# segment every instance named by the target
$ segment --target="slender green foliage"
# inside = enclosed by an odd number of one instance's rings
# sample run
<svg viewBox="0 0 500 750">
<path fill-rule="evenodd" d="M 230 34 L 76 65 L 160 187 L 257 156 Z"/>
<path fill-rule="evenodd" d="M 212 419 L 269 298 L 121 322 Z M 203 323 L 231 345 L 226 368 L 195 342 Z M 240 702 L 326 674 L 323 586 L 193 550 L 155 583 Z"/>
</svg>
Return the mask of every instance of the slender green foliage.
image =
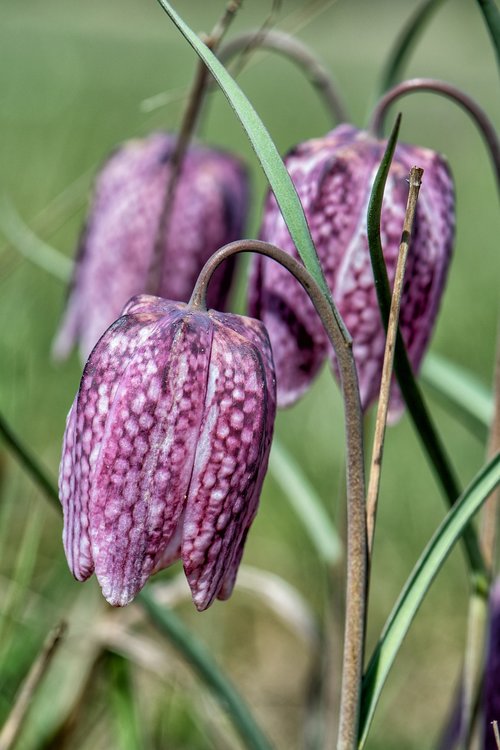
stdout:
<svg viewBox="0 0 500 750">
<path fill-rule="evenodd" d="M 377 88 L 377 99 L 384 93 L 395 85 L 401 76 L 402 70 L 406 63 L 417 41 L 419 36 L 423 31 L 435 12 L 445 0 L 425 0 L 416 9 L 400 32 L 387 58 L 381 74 Z"/>
<path fill-rule="evenodd" d="M 477 0 L 479 6 L 487 26 L 495 51 L 498 65 L 500 66 L 500 12 L 496 3 L 495 0 Z"/>
<path fill-rule="evenodd" d="M 227 712 L 246 747 L 252 750 L 271 750 L 271 745 L 254 720 L 245 704 L 237 692 L 234 686 L 218 667 L 206 648 L 187 630 L 184 624 L 169 608 L 157 605 L 149 590 L 143 590 L 137 598 L 143 608 L 159 631 L 166 635 L 175 648 L 193 668 L 197 675 L 209 688 Z"/>
<path fill-rule="evenodd" d="M 400 331 L 398 331 L 395 353 L 394 368 L 399 385 L 410 415 L 448 503 L 452 506 L 460 494 L 459 485 L 443 444 L 434 425 L 414 376 Z M 368 208 L 368 240 L 378 302 L 383 322 L 386 329 L 388 324 L 391 300 L 391 290 L 383 253 L 380 234 L 380 223 L 384 190 L 397 140 L 401 118 L 399 114 L 391 134 L 380 166 L 374 182 Z M 470 567 L 477 579 L 476 584 L 480 589 L 487 589 L 487 577 L 476 533 L 472 527 L 467 527 L 464 532 L 464 542 Z"/>
<path fill-rule="evenodd" d="M 410 576 L 388 619 L 376 648 L 371 658 L 363 680 L 362 703 L 360 725 L 360 749 L 364 746 L 371 721 L 386 678 L 417 611 L 433 581 L 455 544 L 469 524 L 472 518 L 490 494 L 500 482 L 500 454 L 492 459 L 478 474 L 461 497 L 449 512 L 425 549 Z"/>
</svg>

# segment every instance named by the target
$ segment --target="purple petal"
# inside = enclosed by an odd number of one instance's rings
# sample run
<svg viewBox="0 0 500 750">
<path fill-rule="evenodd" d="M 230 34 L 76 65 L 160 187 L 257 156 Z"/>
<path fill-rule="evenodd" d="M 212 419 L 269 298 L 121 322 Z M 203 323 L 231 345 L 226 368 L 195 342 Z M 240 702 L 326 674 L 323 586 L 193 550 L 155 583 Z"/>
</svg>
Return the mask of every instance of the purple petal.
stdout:
<svg viewBox="0 0 500 750">
<path fill-rule="evenodd" d="M 500 579 L 497 579 L 490 591 L 490 608 L 489 635 L 485 666 L 484 697 L 484 750 L 497 750 L 492 724 L 495 719 L 500 724 Z"/>
<path fill-rule="evenodd" d="M 235 568 L 234 562 L 239 563 L 244 537 L 255 514 L 268 456 L 274 412 L 273 391 L 269 392 L 266 366 L 260 353 L 253 343 L 219 321 L 226 316 L 212 316 L 215 324 L 204 413 L 186 508 L 182 549 L 182 559 L 195 604 L 199 610 L 206 609 L 221 590 L 228 574 L 234 582 Z"/>
<path fill-rule="evenodd" d="M 324 138 L 310 141 L 296 148 L 286 159 L 286 164 L 301 199 L 323 270 L 337 306 L 353 338 L 353 350 L 358 370 L 362 406 L 366 409 L 378 396 L 385 341 L 376 295 L 368 248 L 366 214 L 372 184 L 383 152 L 384 144 L 348 126 L 341 126 Z M 398 145 L 388 179 L 381 217 L 381 236 L 390 283 L 394 277 L 408 191 L 407 176 L 413 163 L 423 167 L 425 171 L 417 212 L 401 307 L 401 328 L 414 369 L 418 369 L 432 331 L 450 260 L 454 231 L 453 186 L 445 160 L 427 149 Z M 278 399 L 280 406 L 292 403 L 307 389 L 328 351 L 335 372 L 335 358 L 326 340 L 320 321 L 305 294 L 287 272 L 271 260 L 258 258 L 254 263 L 250 286 L 250 312 L 264 321 L 269 331 L 278 375 Z M 273 197 L 268 197 L 261 236 L 298 257 Z M 402 402 L 398 389 L 393 387 L 390 416 L 394 419 L 401 412 Z"/>
<path fill-rule="evenodd" d="M 105 164 L 96 181 L 93 200 L 86 226 L 82 235 L 73 282 L 64 319 L 54 345 L 55 356 L 66 357 L 75 341 L 79 341 L 82 358 L 86 358 L 101 334 L 118 316 L 127 299 L 144 291 L 170 175 L 170 160 L 175 140 L 170 134 L 156 133 L 145 139 L 129 142 L 115 152 Z M 159 293 L 170 299 L 187 302 L 202 265 L 219 246 L 242 236 L 248 200 L 247 175 L 238 159 L 218 151 L 193 146 L 188 151 L 178 183 L 168 231 L 163 248 L 163 276 Z M 216 274 L 209 290 L 209 302 L 222 309 L 227 300 L 232 274 L 232 264 L 227 262 Z"/>
<path fill-rule="evenodd" d="M 212 329 L 208 316 L 174 310 L 170 316 L 164 316 L 141 347 L 137 349 L 122 377 L 106 422 L 101 451 L 95 470 L 90 503 L 90 529 L 96 574 L 106 599 L 112 604 L 122 606 L 130 601 L 141 588 L 154 570 L 158 569 L 161 558 L 175 534 L 182 512 L 191 474 L 203 411 Z"/>
<path fill-rule="evenodd" d="M 144 316 L 121 318 L 106 332 L 95 348 L 84 370 L 78 394 L 69 416 L 65 436 L 65 444 L 61 466 L 62 503 L 64 512 L 64 544 L 69 566 L 76 579 L 84 580 L 90 576 L 94 569 L 89 536 L 89 499 L 94 470 L 101 447 L 107 416 L 121 376 L 136 348 L 150 332 L 155 323 L 145 326 Z"/>
</svg>

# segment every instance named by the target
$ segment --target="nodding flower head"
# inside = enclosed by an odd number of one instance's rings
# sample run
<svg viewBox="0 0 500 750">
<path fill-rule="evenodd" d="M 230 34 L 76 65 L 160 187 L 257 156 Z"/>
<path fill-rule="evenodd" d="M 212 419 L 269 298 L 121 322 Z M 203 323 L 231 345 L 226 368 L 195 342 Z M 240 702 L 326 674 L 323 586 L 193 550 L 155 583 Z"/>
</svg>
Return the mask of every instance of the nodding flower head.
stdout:
<svg viewBox="0 0 500 750">
<path fill-rule="evenodd" d="M 288 155 L 285 162 L 303 205 L 322 268 L 336 304 L 353 338 L 353 350 L 358 370 L 362 406 L 366 409 L 377 397 L 380 384 L 385 338 L 377 301 L 368 248 L 366 217 L 371 188 L 386 145 L 367 133 L 343 124 L 324 137 L 301 144 Z M 431 150 L 400 144 L 396 149 L 385 192 L 381 220 L 381 239 L 390 282 L 394 277 L 408 192 L 407 178 L 413 165 L 424 168 L 424 176 L 417 209 L 401 304 L 400 325 L 412 365 L 418 369 L 434 325 L 451 255 L 454 233 L 454 194 L 452 181 L 445 159 Z M 260 256 L 254 259 L 250 284 L 249 314 L 262 319 L 269 332 L 276 367 L 279 405 L 290 405 L 305 392 L 329 353 L 336 371 L 333 355 L 318 317 L 308 297 L 296 281 L 277 264 Z M 281 247 L 297 258 L 297 253 L 273 195 L 268 196 L 260 238 Z M 401 395 L 394 387 L 391 402 L 392 419 L 402 410 Z"/>
<path fill-rule="evenodd" d="M 227 313 L 201 311 L 184 304 L 144 295 L 131 299 L 120 317 L 103 335 L 86 363 L 78 393 L 68 415 L 58 484 L 64 513 L 64 544 L 69 566 L 75 578 L 83 582 L 94 570 L 105 597 L 114 606 L 126 605 L 145 584 L 150 575 L 181 558 L 196 608 L 204 611 L 214 599 L 230 597 L 248 530 L 255 515 L 268 460 L 276 408 L 274 370 L 267 332 L 259 321 Z"/>
<path fill-rule="evenodd" d="M 484 750 L 498 750 L 493 729 L 492 722 L 497 721 L 500 728 L 500 578 L 497 578 L 490 591 L 489 636 L 486 657 L 483 699 L 484 719 Z"/>
<path fill-rule="evenodd" d="M 155 133 L 144 139 L 129 141 L 115 151 L 104 165 L 96 180 L 92 203 L 81 238 L 73 280 L 63 321 L 54 345 L 56 357 L 65 357 L 77 341 L 84 362 L 99 337 L 116 318 L 129 298 L 146 290 L 148 273 L 153 257 L 171 172 L 171 160 L 176 140 L 174 136 L 164 133 Z M 246 171 L 238 159 L 221 151 L 193 146 L 185 155 L 165 236 L 161 239 L 162 269 L 157 292 L 166 298 L 187 302 L 199 272 L 205 262 L 218 247 L 242 236 L 247 213 L 248 191 Z M 225 309 L 233 268 L 229 262 L 215 276 L 209 289 L 209 304 L 216 309 Z"/>
</svg>

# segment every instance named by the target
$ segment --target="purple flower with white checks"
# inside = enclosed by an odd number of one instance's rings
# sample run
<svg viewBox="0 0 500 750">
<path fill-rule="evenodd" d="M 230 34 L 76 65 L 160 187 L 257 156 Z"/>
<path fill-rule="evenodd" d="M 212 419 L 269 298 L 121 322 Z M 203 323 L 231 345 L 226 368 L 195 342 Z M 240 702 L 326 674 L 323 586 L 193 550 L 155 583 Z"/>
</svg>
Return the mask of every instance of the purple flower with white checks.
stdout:
<svg viewBox="0 0 500 750">
<path fill-rule="evenodd" d="M 171 171 L 171 160 L 176 141 L 174 135 L 155 133 L 146 138 L 127 142 L 117 149 L 105 163 L 96 180 L 91 208 L 81 238 L 73 280 L 63 321 L 54 344 L 54 354 L 59 357 L 66 356 L 77 342 L 84 362 L 101 335 L 118 316 L 129 298 L 146 290 L 148 271 L 152 261 Z M 247 213 L 248 187 L 245 168 L 236 157 L 213 149 L 192 146 L 185 155 L 165 236 L 161 240 L 162 267 L 158 287 L 159 294 L 169 299 L 187 302 L 199 272 L 205 262 L 218 247 L 242 236 Z M 215 276 L 209 289 L 209 304 L 216 309 L 225 309 L 234 269 L 229 262 Z"/>
<path fill-rule="evenodd" d="M 497 745 L 493 731 L 492 722 L 497 721 L 500 728 L 500 578 L 497 578 L 491 589 L 490 594 L 489 638 L 486 656 L 483 700 L 484 718 L 484 750 L 497 750 Z"/>
<path fill-rule="evenodd" d="M 286 165 L 300 197 L 323 270 L 336 304 L 353 338 L 353 350 L 358 370 L 362 406 L 365 410 L 378 397 L 385 342 L 385 335 L 379 311 L 368 249 L 366 216 L 371 187 L 386 145 L 372 136 L 349 125 L 341 125 L 325 136 L 299 145 L 286 157 Z M 394 277 L 408 191 L 407 177 L 412 166 L 417 165 L 424 169 L 424 179 L 418 202 L 401 306 L 400 325 L 412 366 L 418 370 L 433 328 L 446 278 L 454 238 L 454 189 L 445 158 L 427 149 L 400 144 L 396 149 L 385 192 L 381 220 L 381 238 L 390 282 Z M 294 402 L 306 391 L 329 354 L 336 373 L 336 363 L 320 321 L 309 299 L 297 282 L 280 266 L 260 256 L 254 259 L 250 287 L 249 313 L 262 320 L 269 331 L 277 373 L 278 403 L 285 406 Z M 271 194 L 267 200 L 260 238 L 279 246 L 297 258 L 297 253 L 274 198 Z M 391 413 L 393 420 L 403 409 L 398 387 L 392 387 Z"/>
<path fill-rule="evenodd" d="M 225 599 L 231 594 L 249 526 L 255 516 L 269 456 L 276 406 L 274 369 L 268 336 L 260 321 L 143 295 L 130 299 L 121 316 L 102 336 L 85 366 L 80 387 L 67 419 L 59 483 L 64 516 L 64 544 L 69 566 L 76 579 L 83 581 L 95 572 L 106 600 L 117 607 L 131 602 L 152 574 L 181 558 L 196 608 L 204 611 L 216 598 Z"/>
</svg>

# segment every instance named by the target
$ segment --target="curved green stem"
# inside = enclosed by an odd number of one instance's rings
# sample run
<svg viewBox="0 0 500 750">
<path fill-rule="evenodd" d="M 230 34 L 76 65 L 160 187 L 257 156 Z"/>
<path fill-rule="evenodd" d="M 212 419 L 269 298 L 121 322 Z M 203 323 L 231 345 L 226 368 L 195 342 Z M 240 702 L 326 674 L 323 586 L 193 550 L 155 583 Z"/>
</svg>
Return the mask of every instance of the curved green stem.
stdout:
<svg viewBox="0 0 500 750">
<path fill-rule="evenodd" d="M 337 750 L 355 750 L 357 743 L 360 691 L 364 650 L 367 573 L 367 548 L 362 420 L 357 373 L 352 351 L 352 341 L 335 309 L 331 299 L 303 266 L 286 252 L 269 243 L 253 240 L 242 240 L 227 245 L 215 253 L 206 263 L 199 276 L 189 304 L 195 308 L 206 309 L 206 290 L 212 274 L 223 261 L 236 253 L 245 252 L 256 252 L 267 256 L 283 265 L 301 284 L 311 299 L 334 348 L 339 368 L 344 407 L 347 461 L 347 584 L 343 665 L 338 743 Z"/>
<path fill-rule="evenodd" d="M 296 63 L 319 93 L 332 117 L 334 123 L 348 122 L 350 118 L 341 96 L 335 85 L 329 72 L 307 46 L 294 37 L 284 32 L 275 30 L 256 30 L 243 33 L 233 38 L 221 48 L 217 56 L 222 62 L 226 62 L 243 50 L 258 48 L 259 49 L 267 49 L 285 56 Z"/>
</svg>

